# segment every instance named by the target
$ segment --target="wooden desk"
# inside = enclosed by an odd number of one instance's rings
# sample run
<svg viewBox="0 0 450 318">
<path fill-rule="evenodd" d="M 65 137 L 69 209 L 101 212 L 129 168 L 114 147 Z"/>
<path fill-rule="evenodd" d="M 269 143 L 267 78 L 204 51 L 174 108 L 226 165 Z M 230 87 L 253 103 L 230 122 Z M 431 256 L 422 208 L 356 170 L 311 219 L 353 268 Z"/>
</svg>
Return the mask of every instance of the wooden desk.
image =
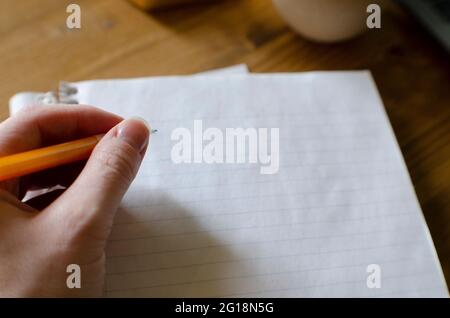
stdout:
<svg viewBox="0 0 450 318">
<path fill-rule="evenodd" d="M 207 4 L 187 6 L 151 15 L 140 11 L 124 0 L 77 0 L 82 9 L 82 30 L 70 31 L 65 26 L 67 1 L 53 0 L 3 0 L 0 4 L 0 116 L 6 118 L 8 98 L 20 90 L 47 90 L 54 87 L 62 79 L 70 81 L 98 78 L 131 77 L 168 74 L 184 74 L 246 62 L 253 72 L 279 72 L 321 70 L 371 69 L 375 78 L 404 156 L 438 252 L 447 280 L 450 285 L 450 58 L 418 25 L 415 21 L 395 6 L 389 4 L 382 17 L 382 29 L 369 32 L 352 42 L 331 46 L 312 44 L 295 35 L 279 17 L 268 0 L 225 0 Z"/>
</svg>

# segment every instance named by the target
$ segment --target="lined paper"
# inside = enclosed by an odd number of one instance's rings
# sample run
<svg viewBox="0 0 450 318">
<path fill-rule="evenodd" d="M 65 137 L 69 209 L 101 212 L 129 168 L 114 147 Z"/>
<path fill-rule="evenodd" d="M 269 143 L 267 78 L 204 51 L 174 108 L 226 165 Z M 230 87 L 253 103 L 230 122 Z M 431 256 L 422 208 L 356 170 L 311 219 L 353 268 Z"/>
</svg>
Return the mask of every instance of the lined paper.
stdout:
<svg viewBox="0 0 450 318">
<path fill-rule="evenodd" d="M 149 150 L 136 179 L 126 196 L 116 217 L 107 249 L 107 267 L 105 295 L 111 297 L 397 297 L 447 297 L 448 293 L 438 259 L 402 157 L 369 72 L 328 72 L 319 73 L 198 77 L 171 77 L 154 79 L 102 80 L 77 83 L 79 102 L 98 106 L 126 117 L 139 116 L 146 118 L 160 132 L 152 137 Z M 280 164 L 278 173 L 269 175 L 260 174 L 260 164 L 249 163 L 231 164 L 174 164 L 170 155 L 175 142 L 170 139 L 171 132 L 180 126 L 193 130 L 194 120 L 203 120 L 203 128 L 279 128 Z M 367 267 L 374 263 L 380 267 L 381 288 L 369 288 Z"/>
<path fill-rule="evenodd" d="M 44 92 L 19 92 L 12 96 L 9 101 L 9 114 L 13 115 L 24 107 L 28 105 L 39 105 Z M 236 64 L 238 65 L 229 66 L 224 68 L 216 69 L 194 74 L 194 75 L 199 76 L 210 76 L 219 74 L 221 75 L 225 75 L 248 74 L 248 68 L 246 64 Z M 161 76 L 154 76 L 152 77 L 145 77 L 148 78 L 158 78 Z"/>
</svg>

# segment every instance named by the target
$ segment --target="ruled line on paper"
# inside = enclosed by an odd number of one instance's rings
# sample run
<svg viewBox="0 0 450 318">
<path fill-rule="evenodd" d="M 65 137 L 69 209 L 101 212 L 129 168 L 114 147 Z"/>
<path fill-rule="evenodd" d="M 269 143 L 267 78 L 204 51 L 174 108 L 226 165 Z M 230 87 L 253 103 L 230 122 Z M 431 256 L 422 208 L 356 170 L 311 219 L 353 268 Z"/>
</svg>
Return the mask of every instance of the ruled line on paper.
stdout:
<svg viewBox="0 0 450 318">
<path fill-rule="evenodd" d="M 408 231 L 415 228 L 413 227 L 396 227 L 398 228 L 387 230 L 379 230 L 370 232 L 370 231 L 350 233 L 343 234 L 329 235 L 309 236 L 305 236 L 297 239 L 293 238 L 286 239 L 272 240 L 261 240 L 249 242 L 241 243 L 235 243 L 223 244 L 209 245 L 198 247 L 187 248 L 171 249 L 165 249 L 161 251 L 148 252 L 142 253 L 131 254 L 115 255 L 107 255 L 107 258 L 120 258 L 133 256 L 152 255 L 168 253 L 191 251 L 212 248 L 225 247 L 229 247 L 243 245 L 247 246 L 251 245 L 278 242 L 291 242 L 308 240 L 325 239 L 344 237 L 354 237 L 371 235 L 376 234 L 391 233 L 395 232 Z"/>
<path fill-rule="evenodd" d="M 351 113 L 341 113 L 338 115 L 343 115 L 347 120 L 349 116 L 351 120 L 342 121 L 342 120 L 336 121 L 333 116 L 334 121 L 327 122 L 323 117 L 319 117 L 319 120 L 313 121 L 308 117 L 307 121 L 301 123 L 301 125 L 291 125 L 295 129 L 299 128 L 320 127 L 335 127 L 340 128 L 344 125 L 352 125 L 359 124 L 379 126 L 379 118 L 377 114 L 374 118 L 374 113 L 358 113 L 363 116 L 352 116 L 356 113 Z M 258 128 L 258 126 L 265 127 L 267 122 L 275 123 L 273 125 L 280 125 L 291 117 L 269 116 L 271 117 L 263 116 L 261 117 L 243 117 L 250 119 L 262 119 L 262 123 L 255 123 L 254 126 Z M 182 118 L 183 120 L 164 122 L 158 120 L 154 120 L 151 122 L 158 124 L 158 127 L 169 128 L 173 127 L 174 123 L 179 124 L 182 122 L 192 121 L 194 117 L 190 114 L 191 119 Z M 225 118 L 216 116 L 207 118 L 202 117 L 202 119 L 206 119 L 209 127 L 217 123 L 223 126 Z M 282 119 L 283 121 L 277 123 L 276 119 Z M 316 115 L 315 113 L 310 115 Z M 235 120 L 236 118 L 230 118 Z M 241 117 L 237 119 L 243 119 Z"/>
<path fill-rule="evenodd" d="M 327 134 L 307 135 L 309 136 L 303 135 L 296 136 L 295 142 L 319 142 L 323 143 L 333 141 L 347 141 L 352 143 L 356 141 L 360 143 L 374 137 L 375 132 L 366 132 L 362 133 L 354 132 L 340 135 L 331 131 Z M 175 141 L 170 139 L 169 135 L 162 139 L 157 141 L 158 149 L 161 153 L 166 153 L 172 148 Z M 292 141 L 292 136 L 285 136 L 282 134 L 284 130 L 280 127 L 280 132 L 279 141 L 285 145 Z M 387 135 L 381 135 L 377 140 L 376 146 L 381 144 L 385 141 L 383 140 L 390 141 Z M 229 143 L 225 140 L 219 144 L 225 148 L 233 145 L 232 141 Z M 301 149 L 297 149 L 296 151 L 292 150 L 286 153 L 288 156 L 289 154 L 302 153 Z M 375 147 L 367 147 L 367 151 L 378 149 Z M 354 148 L 355 152 L 358 149 L 363 149 L 366 147 L 358 146 L 358 148 Z M 326 151 L 319 151 L 316 153 L 322 153 Z M 276 125 L 274 128 L 279 128 Z M 172 131 L 174 127 L 169 130 Z M 207 142 L 202 140 L 202 142 Z"/>
<path fill-rule="evenodd" d="M 296 196 L 306 196 L 321 195 L 324 193 L 320 191 L 303 191 L 301 192 L 297 192 L 282 194 L 281 193 L 268 195 L 269 194 L 255 194 L 243 196 L 218 197 L 213 199 L 181 200 L 175 203 L 165 202 L 148 204 L 143 203 L 131 205 L 123 205 L 122 207 L 130 210 L 144 208 L 150 209 L 155 208 L 159 208 L 179 206 L 181 204 L 188 206 L 199 204 L 204 205 L 210 203 L 215 203 L 226 202 L 230 200 L 235 200 L 240 202 L 245 201 L 250 201 L 256 199 L 278 199 Z M 403 189 L 402 185 L 394 185 L 390 186 L 386 186 L 381 188 L 362 188 L 346 189 L 329 191 L 328 194 L 352 194 L 350 193 L 359 194 L 369 194 L 373 192 L 383 193 L 390 191 Z"/>
<path fill-rule="evenodd" d="M 190 204 L 199 202 L 218 201 L 238 200 L 245 199 L 263 198 L 271 197 L 276 198 L 289 197 L 297 195 L 323 194 L 323 191 L 300 191 L 302 192 L 281 193 L 270 195 L 263 194 L 259 195 L 251 195 L 235 197 L 229 197 L 217 198 L 198 200 L 192 200 L 178 201 L 177 204 Z M 402 181 L 402 184 L 390 186 L 386 186 L 381 188 L 358 188 L 338 190 L 334 190 L 327 193 L 350 193 L 366 191 L 377 191 L 389 189 L 403 189 L 404 185 Z M 172 203 L 154 203 L 156 204 L 133 205 L 126 205 L 126 207 L 131 208 L 138 208 L 144 206 L 148 208 L 160 207 L 165 206 L 172 206 Z"/>
<path fill-rule="evenodd" d="M 325 267 L 320 267 L 310 268 L 298 270 L 282 271 L 266 273 L 260 273 L 248 275 L 240 275 L 224 277 L 209 279 L 202 279 L 185 282 L 172 283 L 155 285 L 151 286 L 133 287 L 126 288 L 122 289 L 107 289 L 107 291 L 133 290 L 165 287 L 172 286 L 177 286 L 197 284 L 208 282 L 219 281 L 223 281 L 235 279 L 241 279 L 259 277 L 268 277 L 289 274 L 332 270 L 341 269 L 357 268 L 362 267 L 364 268 L 369 264 L 365 263 L 361 263 L 359 264 L 355 264 L 335 266 Z M 392 263 L 399 263 L 407 261 L 411 261 L 413 258 L 398 258 L 386 261 L 383 261 L 383 264 Z M 408 277 L 412 275 L 406 275 Z"/>
<path fill-rule="evenodd" d="M 258 163 L 230 163 L 224 162 L 219 164 L 223 166 L 218 169 L 186 169 L 189 168 L 198 168 L 201 164 L 190 162 L 192 163 L 181 163 L 175 164 L 171 162 L 167 162 L 162 164 L 157 165 L 158 170 L 164 169 L 164 173 L 156 174 L 140 174 L 138 178 L 143 178 L 166 177 L 171 175 L 182 176 L 190 175 L 195 176 L 214 173 L 235 173 L 243 171 L 259 171 L 260 167 L 265 166 Z M 322 169 L 335 167 L 360 166 L 369 168 L 373 168 L 373 164 L 379 164 L 385 167 L 389 167 L 389 164 L 396 164 L 397 160 L 396 158 L 383 158 L 370 161 L 339 162 L 319 163 L 280 163 L 278 174 L 289 173 L 289 170 L 310 168 L 319 171 Z M 143 165 L 150 170 L 155 170 L 153 165 L 147 165 Z M 207 163 L 208 167 L 213 166 Z"/>
<path fill-rule="evenodd" d="M 202 120 L 218 120 L 222 121 L 227 120 L 240 120 L 257 119 L 262 118 L 265 120 L 271 120 L 275 118 L 291 119 L 297 117 L 304 117 L 318 114 L 315 110 L 310 112 L 298 112 L 283 114 L 259 114 L 257 115 L 253 114 L 251 115 L 241 114 L 233 116 L 227 116 L 226 114 L 222 114 L 219 118 L 217 115 L 211 116 L 205 115 L 201 116 Z M 359 111 L 352 109 L 346 113 L 341 110 L 337 111 L 327 111 L 326 114 L 329 115 L 334 115 L 336 118 L 340 116 L 344 117 L 356 118 L 365 117 L 376 118 L 380 118 L 379 112 L 372 112 L 368 113 L 367 110 Z M 192 117 L 191 113 L 189 116 L 183 114 L 183 116 L 175 117 L 168 119 L 161 120 L 156 118 L 153 122 L 157 124 L 175 123 L 179 123 L 181 121 L 185 121 L 187 117 Z"/>
<path fill-rule="evenodd" d="M 315 150 L 307 149 L 287 151 L 283 151 L 283 154 L 291 156 L 295 155 L 299 155 L 328 154 L 335 154 L 337 153 L 349 155 L 351 153 L 365 153 L 370 152 L 374 153 L 381 152 L 381 149 L 372 147 L 373 148 L 365 147 L 367 148 L 351 149 L 341 149 L 340 151 L 336 149 L 323 149 Z M 171 163 L 172 161 L 171 156 L 159 156 L 159 159 L 151 158 L 150 164 L 155 165 L 159 163 Z M 157 151 L 162 151 L 160 146 Z M 166 148 L 172 148 L 172 146 Z"/>
<path fill-rule="evenodd" d="M 223 215 L 223 211 L 219 210 L 214 213 L 202 214 L 195 214 L 187 216 L 169 217 L 170 218 L 162 217 L 158 217 L 157 219 L 147 220 L 142 220 L 131 222 L 115 222 L 115 226 L 123 226 L 137 224 L 148 224 L 166 222 L 185 220 L 193 219 L 210 218 L 214 218 L 218 216 L 235 216 L 249 214 L 255 214 L 273 212 L 284 213 L 282 212 L 305 211 L 314 210 L 318 209 L 339 208 L 348 208 L 352 207 L 354 208 L 371 206 L 375 206 L 379 204 L 384 204 L 388 203 L 393 204 L 399 204 L 403 205 L 408 198 L 405 197 L 388 200 L 380 200 L 368 202 L 345 204 L 320 205 L 312 206 L 301 206 L 292 208 L 262 209 L 250 210 L 239 212 L 227 212 Z"/>
<path fill-rule="evenodd" d="M 408 297 L 408 295 L 419 297 L 424 297 L 420 295 L 425 295 L 424 291 L 436 291 L 438 295 L 440 295 L 442 290 L 442 284 L 440 283 L 435 283 L 424 286 L 420 286 L 420 289 L 418 290 L 411 291 L 411 289 L 404 289 L 406 288 L 398 289 L 393 291 L 382 293 L 378 293 L 372 297 L 374 297 L 378 298 L 397 295 L 401 295 L 402 298 L 407 297 Z M 429 276 L 432 273 L 428 273 Z M 426 274 L 423 275 L 426 276 Z"/>
<path fill-rule="evenodd" d="M 403 171 L 383 171 L 376 173 L 371 173 L 356 175 L 344 175 L 334 176 L 330 175 L 324 176 L 317 176 L 313 178 L 295 178 L 289 179 L 283 178 L 282 181 L 283 183 L 290 182 L 313 181 L 317 181 L 327 179 L 348 179 L 366 177 L 372 176 L 373 177 L 382 177 L 386 174 L 403 176 Z M 221 186 L 234 187 L 244 185 L 271 184 L 280 184 L 280 179 L 274 181 L 272 178 L 269 180 L 259 180 L 240 182 L 219 183 L 204 185 L 195 185 L 173 186 L 165 188 L 171 190 L 188 189 L 194 189 L 209 188 Z M 142 180 L 138 180 L 134 183 L 138 185 L 145 183 L 146 179 Z M 141 191 L 147 191 L 145 190 L 137 189 L 135 193 Z"/>
<path fill-rule="evenodd" d="M 225 261 L 208 262 L 196 263 L 192 264 L 175 266 L 167 267 L 159 267 L 148 269 L 134 270 L 130 270 L 119 272 L 110 272 L 105 275 L 108 276 L 120 275 L 144 272 L 155 272 L 167 270 L 181 269 L 188 268 L 211 265 L 216 265 L 249 261 L 275 259 L 289 257 L 307 256 L 324 255 L 336 254 L 354 252 L 367 251 L 379 249 L 398 247 L 403 247 L 419 243 L 420 242 L 417 240 L 414 241 L 407 241 L 395 244 L 389 244 L 372 246 L 368 246 L 356 248 L 346 249 L 339 249 L 326 251 L 314 252 L 305 252 L 293 254 L 284 254 L 272 256 L 264 256 L 258 257 L 230 259 Z"/>
<path fill-rule="evenodd" d="M 302 143 L 302 147 L 298 148 L 292 148 L 284 149 L 282 153 L 286 152 L 287 154 L 308 152 L 310 151 L 317 154 L 330 152 L 359 151 L 375 152 L 383 150 L 382 147 L 382 143 L 379 139 L 371 140 L 366 140 L 368 136 L 360 135 L 349 134 L 346 138 L 338 138 L 335 135 L 327 137 L 322 136 L 308 137 L 305 136 L 301 139 Z M 168 153 L 172 148 L 174 144 L 174 141 L 169 139 L 162 139 L 152 142 L 157 143 L 157 148 L 159 152 L 157 158 L 164 158 L 163 154 Z M 353 142 L 356 138 L 356 140 L 364 139 L 364 145 L 359 145 L 355 146 Z M 225 147 L 228 145 L 225 141 L 220 144 Z M 320 139 L 321 143 L 317 143 L 317 139 Z M 152 159 L 153 155 L 148 158 Z M 315 148 L 311 149 L 311 147 L 319 147 Z M 306 145 L 309 148 L 305 148 Z"/>
<path fill-rule="evenodd" d="M 370 216 L 338 220 L 323 220 L 304 222 L 305 221 L 297 222 L 292 222 L 276 224 L 262 225 L 257 225 L 234 227 L 222 229 L 203 230 L 188 232 L 180 232 L 167 234 L 153 235 L 129 238 L 121 238 L 115 239 L 113 238 L 108 241 L 113 242 L 121 242 L 139 240 L 144 240 L 154 238 L 161 238 L 192 235 L 208 233 L 222 233 L 232 231 L 241 230 L 260 229 L 285 227 L 296 225 L 328 224 L 333 224 L 346 223 L 370 220 L 389 217 L 408 217 L 413 214 L 410 212 L 402 212 L 404 213 L 399 213 L 381 214 Z"/>
<path fill-rule="evenodd" d="M 361 286 L 361 279 L 357 280 L 348 280 L 339 282 L 335 282 L 323 284 L 317 284 L 292 288 L 279 288 L 265 289 L 261 291 L 248 292 L 244 293 L 220 294 L 211 295 L 211 297 L 228 298 L 243 298 L 276 297 L 287 297 L 279 292 L 289 292 L 288 297 L 292 297 L 292 292 L 315 289 L 321 289 L 349 285 L 356 285 L 356 288 L 350 289 L 352 290 L 352 294 L 344 296 L 357 297 L 373 297 L 377 298 L 384 297 L 407 297 L 411 296 L 416 297 L 436 297 L 427 292 L 434 292 L 440 297 L 442 297 L 442 283 L 427 284 L 425 287 L 422 286 L 418 289 L 411 291 L 410 288 L 397 289 L 397 290 L 379 294 L 378 290 L 370 289 L 366 294 L 362 294 L 358 287 Z M 420 272 L 410 275 L 395 275 L 387 277 L 388 280 L 396 280 L 418 276 L 423 277 L 431 276 L 433 274 L 428 272 L 424 273 Z M 120 294 L 121 291 L 108 291 L 108 295 L 113 295 L 115 292 Z M 303 294 L 301 295 L 296 295 L 296 297 L 311 297 L 307 294 Z M 331 293 L 328 297 L 333 297 Z M 274 292 L 279 294 L 274 295 Z"/>
<path fill-rule="evenodd" d="M 269 292 L 292 291 L 302 290 L 316 288 L 324 288 L 334 286 L 352 284 L 357 284 L 361 285 L 361 280 L 349 280 L 347 281 L 339 282 L 322 284 L 318 284 L 306 286 L 291 288 L 269 289 L 262 291 L 257 291 L 249 293 L 222 295 L 220 297 L 228 298 L 245 297 L 248 295 L 248 297 L 254 297 L 257 295 L 267 293 Z M 419 272 L 417 273 L 405 274 L 393 275 L 385 277 L 386 280 L 393 280 L 397 279 L 413 277 L 417 275 L 424 276 L 428 276 L 432 274 L 428 272 Z"/>
<path fill-rule="evenodd" d="M 144 173 L 139 176 L 147 178 L 156 177 L 165 177 L 171 175 L 175 175 L 179 176 L 186 175 L 208 174 L 213 173 L 236 172 L 246 170 L 252 170 L 259 169 L 259 165 L 253 165 L 248 166 L 244 167 L 221 168 L 220 170 L 216 169 L 208 169 L 193 171 L 165 171 L 164 173 L 154 174 L 148 174 Z M 368 165 L 376 163 L 385 166 L 390 163 L 397 163 L 397 160 L 387 161 L 389 160 L 373 160 L 375 161 L 353 162 L 338 163 L 320 164 L 316 164 L 312 163 L 308 164 L 280 164 L 280 170 L 283 169 L 283 170 L 295 168 L 304 168 L 311 167 L 316 169 L 326 167 L 354 165 Z M 224 163 L 224 165 L 232 166 L 232 165 Z M 250 165 L 248 164 L 237 164 L 240 165 Z M 193 164 L 194 166 L 197 164 Z"/>
</svg>

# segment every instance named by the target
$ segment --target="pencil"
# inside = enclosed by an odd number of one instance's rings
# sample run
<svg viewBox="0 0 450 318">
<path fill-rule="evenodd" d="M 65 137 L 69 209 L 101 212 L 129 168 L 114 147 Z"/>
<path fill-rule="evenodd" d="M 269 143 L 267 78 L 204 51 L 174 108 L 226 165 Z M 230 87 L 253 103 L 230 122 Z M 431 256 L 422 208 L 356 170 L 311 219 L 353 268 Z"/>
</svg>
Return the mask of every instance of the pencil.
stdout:
<svg viewBox="0 0 450 318">
<path fill-rule="evenodd" d="M 26 152 L 0 157 L 0 181 L 22 176 L 39 171 L 82 160 L 87 159 L 98 142 L 104 135 L 97 135 L 85 138 L 60 144 L 32 150 Z"/>
</svg>

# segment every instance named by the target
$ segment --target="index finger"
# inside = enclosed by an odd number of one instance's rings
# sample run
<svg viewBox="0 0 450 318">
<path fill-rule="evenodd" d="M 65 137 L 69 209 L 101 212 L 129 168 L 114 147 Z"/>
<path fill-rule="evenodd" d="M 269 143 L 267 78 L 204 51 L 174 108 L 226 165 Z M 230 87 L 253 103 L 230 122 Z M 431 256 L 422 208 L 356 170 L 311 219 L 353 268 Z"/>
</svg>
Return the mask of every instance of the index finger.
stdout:
<svg viewBox="0 0 450 318">
<path fill-rule="evenodd" d="M 119 116 L 91 106 L 81 105 L 38 105 L 40 106 L 28 107 L 6 120 L 0 124 L 0 156 L 21 152 L 52 144 L 59 143 L 106 132 L 124 119 Z"/>
</svg>

